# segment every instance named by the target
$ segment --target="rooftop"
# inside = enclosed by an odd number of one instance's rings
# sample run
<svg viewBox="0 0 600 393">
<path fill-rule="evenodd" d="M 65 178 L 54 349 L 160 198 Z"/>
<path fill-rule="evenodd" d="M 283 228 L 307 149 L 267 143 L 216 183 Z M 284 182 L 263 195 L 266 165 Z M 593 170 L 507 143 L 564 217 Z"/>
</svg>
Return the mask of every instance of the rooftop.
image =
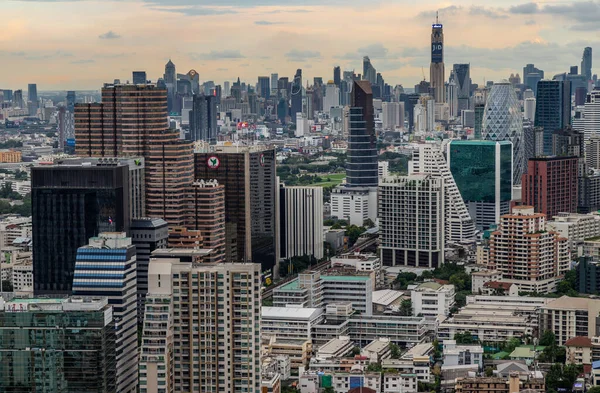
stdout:
<svg viewBox="0 0 600 393">
<path fill-rule="evenodd" d="M 311 320 L 317 317 L 323 313 L 323 309 L 319 308 L 312 308 L 290 307 L 262 307 L 261 311 L 261 315 L 264 320 L 265 318 L 272 319 L 280 319 L 299 320 L 303 319 L 307 320 Z"/>
<path fill-rule="evenodd" d="M 564 346 L 579 347 L 592 347 L 592 342 L 590 338 L 589 337 L 581 336 L 577 336 L 579 337 L 574 337 L 570 339 L 565 342 Z"/>
<path fill-rule="evenodd" d="M 401 291 L 385 289 L 386 290 L 380 290 L 372 292 L 372 303 L 380 305 L 388 306 L 405 294 Z"/>
<path fill-rule="evenodd" d="M 563 296 L 548 303 L 544 308 L 553 309 L 566 309 L 573 310 L 588 309 L 588 306 L 591 301 L 600 302 L 600 300 L 594 300 L 586 298 L 571 297 L 567 296 Z"/>
<path fill-rule="evenodd" d="M 300 289 L 298 279 L 295 279 L 291 281 L 275 289 L 278 290 L 296 290 Z"/>
<path fill-rule="evenodd" d="M 356 276 L 322 276 L 320 277 L 324 280 L 331 281 L 349 281 L 364 282 L 370 280 L 370 276 L 362 276 L 358 275 Z"/>
</svg>

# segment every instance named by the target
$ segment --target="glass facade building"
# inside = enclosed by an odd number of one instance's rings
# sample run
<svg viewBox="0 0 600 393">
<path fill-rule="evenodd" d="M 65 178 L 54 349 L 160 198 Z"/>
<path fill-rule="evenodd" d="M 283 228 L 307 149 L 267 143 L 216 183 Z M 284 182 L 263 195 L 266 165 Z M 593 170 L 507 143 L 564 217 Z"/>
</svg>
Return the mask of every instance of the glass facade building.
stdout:
<svg viewBox="0 0 600 393">
<path fill-rule="evenodd" d="M 96 166 L 76 165 L 34 166 L 31 171 L 32 185 L 32 218 L 34 293 L 39 294 L 71 294 L 77 249 L 87 244 L 90 238 L 96 236 L 101 232 L 128 232 L 130 223 L 129 192 L 129 168 L 125 165 Z"/>
<path fill-rule="evenodd" d="M 349 130 L 347 154 L 347 168 L 346 170 L 348 187 L 377 187 L 378 183 L 378 165 L 374 119 L 373 97 L 369 81 L 362 81 L 355 81 L 352 92 L 352 104 L 349 110 Z"/>
<path fill-rule="evenodd" d="M 543 127 L 544 155 L 552 155 L 552 136 L 554 132 L 562 129 L 570 125 L 571 111 L 571 84 L 569 81 L 547 80 L 538 81 L 537 88 L 535 118 L 535 127 Z"/>
<path fill-rule="evenodd" d="M 0 297 L 0 391 L 7 393 L 116 393 L 115 333 L 112 309 L 105 298 L 31 299 L 15 299 L 6 302 Z"/>
<path fill-rule="evenodd" d="M 499 222 L 500 216 L 507 213 L 512 197 L 513 166 L 512 161 L 512 145 L 510 141 L 457 141 L 449 142 L 448 149 L 448 156 L 449 166 L 460 193 L 468 208 L 470 214 L 479 230 L 484 230 Z"/>
</svg>

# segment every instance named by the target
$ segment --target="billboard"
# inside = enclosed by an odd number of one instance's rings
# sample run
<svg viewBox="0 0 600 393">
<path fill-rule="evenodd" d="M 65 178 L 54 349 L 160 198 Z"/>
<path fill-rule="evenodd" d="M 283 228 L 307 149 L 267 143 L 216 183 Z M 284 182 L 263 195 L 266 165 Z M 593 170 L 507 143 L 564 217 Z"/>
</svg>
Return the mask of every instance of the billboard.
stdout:
<svg viewBox="0 0 600 393">
<path fill-rule="evenodd" d="M 443 43 L 439 42 L 440 43 L 432 43 L 431 46 L 431 62 L 434 63 L 439 63 L 443 62 Z"/>
</svg>

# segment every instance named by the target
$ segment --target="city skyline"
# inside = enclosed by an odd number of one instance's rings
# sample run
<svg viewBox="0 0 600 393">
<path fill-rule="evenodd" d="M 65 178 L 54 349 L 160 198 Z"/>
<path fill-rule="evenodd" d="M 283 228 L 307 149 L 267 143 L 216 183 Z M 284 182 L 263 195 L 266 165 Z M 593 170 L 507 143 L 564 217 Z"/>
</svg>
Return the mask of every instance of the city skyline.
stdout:
<svg viewBox="0 0 600 393">
<path fill-rule="evenodd" d="M 598 29 L 593 23 L 600 15 L 600 2 L 558 2 L 492 1 L 483 6 L 473 1 L 436 2 L 427 0 L 417 5 L 401 0 L 357 6 L 354 2 L 326 1 L 287 2 L 284 7 L 271 0 L 226 0 L 213 7 L 202 0 L 149 0 L 111 1 L 9 0 L 3 6 L 7 22 L 6 33 L 0 40 L 0 59 L 9 78 L 3 81 L 3 88 L 25 88 L 28 83 L 37 82 L 40 91 L 62 89 L 99 89 L 102 83 L 116 79 L 131 80 L 131 71 L 144 70 L 152 81 L 163 75 L 165 63 L 171 58 L 181 73 L 195 68 L 202 81 L 213 80 L 218 83 L 239 77 L 249 82 L 272 73 L 291 77 L 298 68 L 302 68 L 304 81 L 320 75 L 326 80 L 333 78 L 333 66 L 360 71 L 363 56 L 369 56 L 373 64 L 389 83 L 411 87 L 427 76 L 430 58 L 429 49 L 430 31 L 437 9 L 444 27 L 446 46 L 444 55 L 446 64 L 470 62 L 472 82 L 481 84 L 486 80 L 498 81 L 522 70 L 524 64 L 533 63 L 546 71 L 548 77 L 567 71 L 570 65 L 579 65 L 584 46 L 597 46 L 598 39 L 593 38 Z M 347 26 L 363 26 L 360 34 L 349 36 Z"/>
</svg>

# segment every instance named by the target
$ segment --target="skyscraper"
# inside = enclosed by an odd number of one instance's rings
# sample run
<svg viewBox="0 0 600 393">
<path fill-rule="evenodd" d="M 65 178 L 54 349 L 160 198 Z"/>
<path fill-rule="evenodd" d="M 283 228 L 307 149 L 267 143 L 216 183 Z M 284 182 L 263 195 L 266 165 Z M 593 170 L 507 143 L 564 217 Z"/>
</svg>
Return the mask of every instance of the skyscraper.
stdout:
<svg viewBox="0 0 600 393">
<path fill-rule="evenodd" d="M 532 89 L 532 90 L 537 98 L 537 86 L 538 82 L 544 79 L 544 71 L 535 67 L 534 64 L 527 64 L 523 69 L 523 82 L 526 88 Z"/>
<path fill-rule="evenodd" d="M 303 88 L 302 83 L 302 70 L 298 69 L 295 74 L 291 89 L 291 113 L 290 113 L 292 121 L 295 122 L 296 118 L 296 113 L 302 113 Z"/>
<path fill-rule="evenodd" d="M 457 98 L 458 104 L 457 109 L 457 113 L 460 114 L 462 110 L 466 110 L 470 108 L 469 101 L 471 90 L 470 64 L 454 64 L 453 69 L 455 77 L 455 81 L 457 86 Z"/>
<path fill-rule="evenodd" d="M 522 143 L 523 137 L 523 122 L 520 104 L 513 87 L 506 81 L 494 84 L 487 98 L 482 125 L 482 138 L 487 140 L 496 141 L 508 140 L 512 142 L 513 154 L 513 183 L 517 185 L 521 183 L 521 178 L 524 170 L 523 149 Z"/>
<path fill-rule="evenodd" d="M 331 108 L 340 107 L 340 90 L 331 79 L 327 84 L 325 94 L 323 105 L 323 109 L 326 113 L 330 113 Z"/>
<path fill-rule="evenodd" d="M 176 95 L 178 90 L 177 81 L 177 76 L 175 64 L 170 60 L 165 66 L 164 80 L 166 85 L 167 91 L 167 110 L 169 114 L 172 111 L 175 105 Z"/>
<path fill-rule="evenodd" d="M 261 384 L 260 371 L 260 295 L 261 289 L 260 266 L 250 263 L 196 264 L 176 262 L 171 259 L 155 259 L 150 262 L 149 279 L 149 292 L 147 298 L 140 362 L 140 393 L 183 392 L 219 392 L 236 393 L 259 392 Z"/>
<path fill-rule="evenodd" d="M 212 95 L 193 95 L 193 106 L 190 115 L 190 129 L 189 140 L 196 141 L 215 142 L 217 138 L 217 98 Z"/>
<path fill-rule="evenodd" d="M 297 256 L 313 256 L 318 260 L 322 259 L 324 254 L 322 228 L 323 224 L 323 187 L 287 187 L 282 184 L 279 191 L 280 221 L 280 232 L 281 258 L 291 258 Z"/>
<path fill-rule="evenodd" d="M 556 131 L 562 129 L 571 123 L 571 85 L 569 81 L 543 80 L 538 83 L 537 88 L 535 118 L 535 127 L 543 127 L 544 137 L 544 154 L 548 155 L 552 155 L 552 134 Z"/>
<path fill-rule="evenodd" d="M 340 66 L 335 66 L 333 70 L 333 80 L 335 85 L 339 88 L 341 87 L 341 70 Z"/>
<path fill-rule="evenodd" d="M 271 91 L 270 84 L 270 80 L 268 76 L 259 76 L 258 79 L 258 93 L 261 97 L 265 99 L 269 99 L 270 97 Z"/>
<path fill-rule="evenodd" d="M 76 92 L 74 91 L 67 91 L 66 101 L 67 105 L 67 109 L 70 113 L 74 113 L 74 109 L 76 101 Z"/>
<path fill-rule="evenodd" d="M 581 74 L 585 76 L 586 80 L 588 81 L 592 80 L 592 48 L 587 46 L 584 50 L 582 58 L 581 67 Z"/>
<path fill-rule="evenodd" d="M 194 214 L 195 222 L 194 229 L 200 232 L 204 248 L 213 250 L 210 256 L 204 259 L 207 262 L 212 262 L 216 263 L 225 261 L 226 232 L 225 207 L 225 187 L 216 180 L 197 180 L 193 183 L 194 191 Z"/>
<path fill-rule="evenodd" d="M 132 82 L 134 85 L 141 84 L 145 84 L 147 83 L 147 79 L 146 72 L 144 71 L 133 71 L 132 74 Z"/>
<path fill-rule="evenodd" d="M 40 391 L 72 393 L 116 393 L 115 331 L 112 310 L 106 297 L 96 298 L 87 298 L 75 297 L 59 299 L 40 298 L 24 299 L 15 298 L 7 302 L 0 296 L 0 351 L 2 355 L 2 367 L 0 367 L 0 392 L 31 392 Z"/>
<path fill-rule="evenodd" d="M 130 223 L 129 168 L 125 165 L 55 165 L 31 167 L 32 197 L 33 253 L 34 293 L 41 295 L 71 294 L 77 249 L 87 244 L 88 240 L 102 232 L 128 232 Z"/>
<path fill-rule="evenodd" d="M 584 125 L 584 132 L 586 141 L 591 139 L 595 135 L 600 135 L 600 88 L 596 88 L 587 95 L 585 104 L 584 109 L 585 116 L 583 121 Z"/>
<path fill-rule="evenodd" d="M 273 268 L 278 260 L 277 239 L 278 235 L 277 225 L 275 150 L 264 150 L 259 147 L 219 146 L 211 151 L 195 153 L 195 179 L 214 179 L 225 188 L 225 222 L 226 236 L 225 261 L 261 263 L 264 271 Z"/>
<path fill-rule="evenodd" d="M 36 84 L 29 84 L 28 87 L 28 101 L 30 101 L 37 104 L 38 99 L 37 86 Z"/>
<path fill-rule="evenodd" d="M 443 25 L 436 19 L 436 23 L 432 25 L 431 44 L 431 54 L 430 77 L 430 85 L 433 90 L 434 98 L 436 103 L 445 103 L 445 91 L 444 87 L 445 79 L 445 74 L 443 50 L 444 41 L 443 30 Z"/>
<path fill-rule="evenodd" d="M 25 107 L 24 102 L 23 95 L 23 91 L 19 89 L 20 90 L 15 90 L 13 93 L 13 106 L 16 107 L 21 108 L 21 109 Z"/>
<path fill-rule="evenodd" d="M 125 233 L 113 232 L 102 233 L 97 237 L 91 238 L 88 245 L 78 248 L 77 253 L 73 283 L 73 295 L 91 297 L 108 296 L 108 303 L 112 306 L 116 335 L 116 376 L 117 392 L 135 393 L 138 385 L 138 377 L 137 302 L 136 267 L 136 249 Z"/>
<path fill-rule="evenodd" d="M 395 131 L 397 127 L 402 128 L 404 127 L 404 102 L 383 102 L 382 107 L 383 129 Z"/>
<path fill-rule="evenodd" d="M 398 265 L 428 268 L 437 268 L 444 262 L 445 227 L 444 196 L 445 187 L 443 178 L 429 174 L 414 174 L 408 176 L 384 178 L 379 186 L 379 201 L 380 241 L 382 263 L 387 266 L 394 266 Z"/>
<path fill-rule="evenodd" d="M 363 59 L 363 69 L 362 80 L 364 80 L 369 81 L 371 85 L 373 85 L 377 84 L 377 74 L 376 70 L 371 63 L 370 59 L 368 56 L 364 56 Z"/>
<path fill-rule="evenodd" d="M 532 97 L 524 99 L 524 119 L 527 119 L 533 122 L 535 122 L 535 115 L 536 99 Z"/>
<path fill-rule="evenodd" d="M 164 218 L 172 226 L 185 226 L 191 222 L 191 186 L 193 179 L 193 143 L 179 140 L 179 131 L 169 129 L 167 111 L 167 92 L 151 84 L 139 85 L 107 85 L 102 88 L 102 103 L 77 105 L 75 114 L 76 152 L 79 156 L 108 157 L 131 156 L 145 158 L 146 172 L 145 180 L 146 192 L 146 208 L 148 216 Z"/>
<path fill-rule="evenodd" d="M 275 97 L 277 97 L 277 93 L 278 81 L 279 78 L 277 73 L 272 73 L 270 82 L 271 92 L 270 94 Z"/>
<path fill-rule="evenodd" d="M 346 181 L 348 187 L 377 187 L 378 183 L 378 164 L 374 118 L 373 99 L 370 82 L 366 81 L 355 81 L 352 90 L 352 101 L 349 113 L 349 120 L 350 124 L 347 153 Z"/>
</svg>

